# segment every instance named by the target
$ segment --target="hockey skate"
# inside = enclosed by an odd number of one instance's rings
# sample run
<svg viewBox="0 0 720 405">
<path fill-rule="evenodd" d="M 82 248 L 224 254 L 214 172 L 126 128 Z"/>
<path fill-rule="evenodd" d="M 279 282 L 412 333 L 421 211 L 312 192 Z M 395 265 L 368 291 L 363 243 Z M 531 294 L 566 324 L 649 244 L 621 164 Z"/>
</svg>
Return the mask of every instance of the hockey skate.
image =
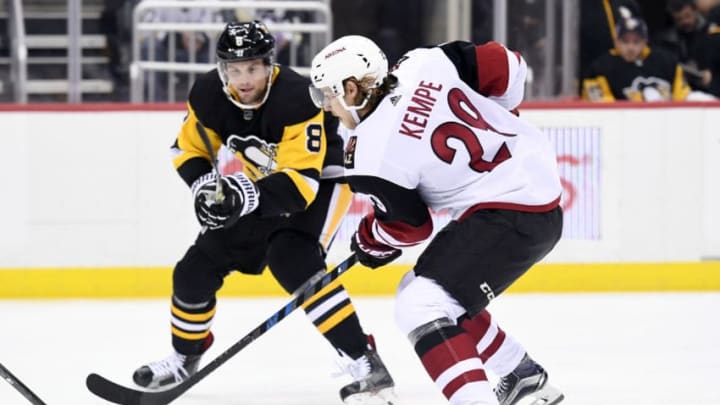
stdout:
<svg viewBox="0 0 720 405">
<path fill-rule="evenodd" d="M 526 354 L 523 358 L 518 366 L 509 374 L 501 378 L 495 390 L 496 395 L 500 405 L 513 405 L 518 404 L 521 399 L 529 396 L 532 401 L 528 405 L 553 405 L 558 404 L 564 399 L 564 395 L 555 388 L 547 384 L 548 376 L 547 372 L 537 363 Z"/>
<path fill-rule="evenodd" d="M 394 382 L 376 350 L 373 338 L 369 336 L 369 348 L 360 358 L 353 360 L 346 358 L 346 363 L 343 367 L 343 371 L 350 374 L 355 381 L 341 388 L 340 393 L 341 400 L 346 404 L 361 405 L 392 405 L 395 401 L 394 386 Z"/>
<path fill-rule="evenodd" d="M 209 347 L 213 341 L 213 336 L 211 332 L 205 340 L 201 354 L 191 355 L 186 355 L 175 352 L 166 358 L 161 360 L 149 363 L 138 368 L 133 374 L 133 380 L 138 386 L 146 388 L 150 390 L 157 390 L 168 389 L 178 384 L 192 375 L 198 370 L 199 365 L 202 355 Z"/>
</svg>

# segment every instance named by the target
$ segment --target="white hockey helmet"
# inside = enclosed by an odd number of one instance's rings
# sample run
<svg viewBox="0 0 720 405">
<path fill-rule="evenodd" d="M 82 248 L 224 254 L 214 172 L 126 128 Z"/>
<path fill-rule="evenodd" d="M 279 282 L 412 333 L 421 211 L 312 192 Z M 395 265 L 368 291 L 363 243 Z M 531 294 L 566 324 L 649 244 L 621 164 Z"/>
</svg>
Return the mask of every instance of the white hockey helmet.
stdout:
<svg viewBox="0 0 720 405">
<path fill-rule="evenodd" d="M 371 40 L 365 37 L 356 35 L 342 36 L 328 45 L 314 57 L 311 64 L 310 77 L 312 81 L 310 88 L 310 94 L 316 106 L 323 108 L 326 102 L 326 97 L 340 97 L 340 102 L 346 110 L 357 110 L 363 108 L 367 103 L 370 94 L 366 94 L 365 98 L 361 104 L 356 106 L 347 106 L 343 100 L 344 92 L 343 81 L 350 78 L 360 81 L 371 79 L 371 84 L 364 89 L 368 90 L 381 86 L 388 73 L 388 63 L 387 58 L 381 49 Z"/>
</svg>

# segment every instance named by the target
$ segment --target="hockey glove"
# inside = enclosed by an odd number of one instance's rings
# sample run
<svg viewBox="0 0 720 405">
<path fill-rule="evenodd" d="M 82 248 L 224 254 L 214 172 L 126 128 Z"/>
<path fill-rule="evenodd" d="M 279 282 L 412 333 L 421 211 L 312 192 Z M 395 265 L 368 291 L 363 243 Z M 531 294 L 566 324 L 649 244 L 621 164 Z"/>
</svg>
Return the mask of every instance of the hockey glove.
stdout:
<svg viewBox="0 0 720 405">
<path fill-rule="evenodd" d="M 248 214 L 255 210 L 259 203 L 259 191 L 254 183 L 242 172 L 232 174 L 221 177 L 223 195 L 223 199 L 218 199 L 216 194 L 217 178 L 214 173 L 207 173 L 196 180 L 191 187 L 193 193 L 196 216 L 200 224 L 214 230 L 233 226 L 241 216 Z"/>
<path fill-rule="evenodd" d="M 372 222 L 374 222 L 374 218 L 370 218 L 366 216 L 361 221 L 357 230 L 351 240 L 351 249 L 356 255 L 360 263 L 373 269 L 383 266 L 391 262 L 397 258 L 402 254 L 402 250 L 387 245 L 378 241 L 373 237 L 372 228 Z"/>
</svg>

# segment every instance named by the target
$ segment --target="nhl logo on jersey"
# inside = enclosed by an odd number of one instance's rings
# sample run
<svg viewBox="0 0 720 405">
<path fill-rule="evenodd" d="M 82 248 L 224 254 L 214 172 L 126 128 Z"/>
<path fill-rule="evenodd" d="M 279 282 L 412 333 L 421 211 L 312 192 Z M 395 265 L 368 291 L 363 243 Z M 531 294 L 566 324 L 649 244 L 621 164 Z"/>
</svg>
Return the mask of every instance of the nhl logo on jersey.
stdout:
<svg viewBox="0 0 720 405">
<path fill-rule="evenodd" d="M 344 167 L 350 169 L 354 168 L 355 148 L 356 150 L 357 136 L 351 136 L 348 140 L 345 148 L 344 155 Z"/>
</svg>

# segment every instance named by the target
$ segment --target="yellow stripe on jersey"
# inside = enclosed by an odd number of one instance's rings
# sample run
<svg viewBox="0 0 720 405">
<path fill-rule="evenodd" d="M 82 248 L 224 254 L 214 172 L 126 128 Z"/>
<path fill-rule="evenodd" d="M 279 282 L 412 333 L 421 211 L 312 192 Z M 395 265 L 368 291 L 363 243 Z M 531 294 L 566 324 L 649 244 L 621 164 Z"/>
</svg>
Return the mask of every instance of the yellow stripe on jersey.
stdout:
<svg viewBox="0 0 720 405">
<path fill-rule="evenodd" d="M 678 65 L 675 71 L 675 77 L 673 82 L 672 97 L 672 101 L 681 101 L 685 100 L 691 91 L 691 89 L 688 84 L 685 80 L 682 68 Z"/>
<path fill-rule="evenodd" d="M 330 291 L 340 285 L 340 281 L 336 279 L 323 288 L 305 302 L 300 306 L 304 309 L 311 305 L 319 299 L 323 297 Z"/>
<path fill-rule="evenodd" d="M 647 59 L 649 56 L 651 52 L 651 49 L 647 45 L 642 49 L 640 58 L 643 60 Z"/>
<path fill-rule="evenodd" d="M 313 169 L 320 173 L 322 168 L 327 148 L 327 141 L 324 132 L 323 121 L 324 113 L 321 111 L 307 121 L 287 126 L 284 129 L 281 142 L 278 144 L 277 159 L 277 167 L 279 171 L 286 169 L 302 170 Z"/>
<path fill-rule="evenodd" d="M 172 334 L 178 337 L 189 340 L 202 340 L 206 338 L 210 332 L 209 329 L 205 331 L 196 333 L 187 332 L 180 330 L 173 326 L 172 325 L 171 330 Z"/>
<path fill-rule="evenodd" d="M 294 170 L 286 169 L 282 172 L 289 177 L 296 187 L 306 202 L 304 207 L 306 208 L 313 202 L 316 196 L 319 185 L 318 181 L 312 180 L 314 179 L 309 179 Z"/>
<path fill-rule="evenodd" d="M 353 314 L 355 311 L 354 307 L 350 301 L 346 306 L 335 312 L 335 313 L 320 324 L 316 326 L 321 333 L 325 333 L 333 328 Z"/>
<path fill-rule="evenodd" d="M 305 170 L 312 170 L 321 173 L 327 149 L 327 141 L 323 124 L 324 113 L 321 109 L 316 115 L 304 122 L 287 126 L 284 129 L 281 141 L 278 145 L 277 156 L 277 171 L 288 175 L 306 201 L 306 206 L 313 202 L 318 188 L 297 172 Z"/>
<path fill-rule="evenodd" d="M 181 310 L 174 305 L 171 306 L 171 311 L 173 315 L 183 320 L 195 322 L 206 322 L 214 316 L 216 311 L 216 307 L 213 307 L 210 311 L 203 313 L 192 314 Z"/>
<path fill-rule="evenodd" d="M 339 183 L 335 185 L 326 221 L 320 235 L 320 242 L 324 249 L 327 250 L 331 242 L 351 204 L 353 195 L 348 184 L 341 184 Z"/>
<path fill-rule="evenodd" d="M 594 102 L 610 102 L 615 101 L 615 97 L 613 95 L 606 77 L 602 76 L 599 76 L 594 78 L 590 78 L 583 80 L 582 98 Z"/>
<path fill-rule="evenodd" d="M 196 128 L 196 124 L 198 123 L 198 119 L 191 105 L 188 102 L 187 107 L 188 113 L 178 134 L 177 139 L 177 143 L 181 153 L 173 158 L 173 163 L 176 170 L 190 159 L 198 157 L 204 158 L 210 161 L 210 156 Z M 210 128 L 205 128 L 215 153 L 220 149 L 222 142 L 218 134 Z"/>
</svg>

